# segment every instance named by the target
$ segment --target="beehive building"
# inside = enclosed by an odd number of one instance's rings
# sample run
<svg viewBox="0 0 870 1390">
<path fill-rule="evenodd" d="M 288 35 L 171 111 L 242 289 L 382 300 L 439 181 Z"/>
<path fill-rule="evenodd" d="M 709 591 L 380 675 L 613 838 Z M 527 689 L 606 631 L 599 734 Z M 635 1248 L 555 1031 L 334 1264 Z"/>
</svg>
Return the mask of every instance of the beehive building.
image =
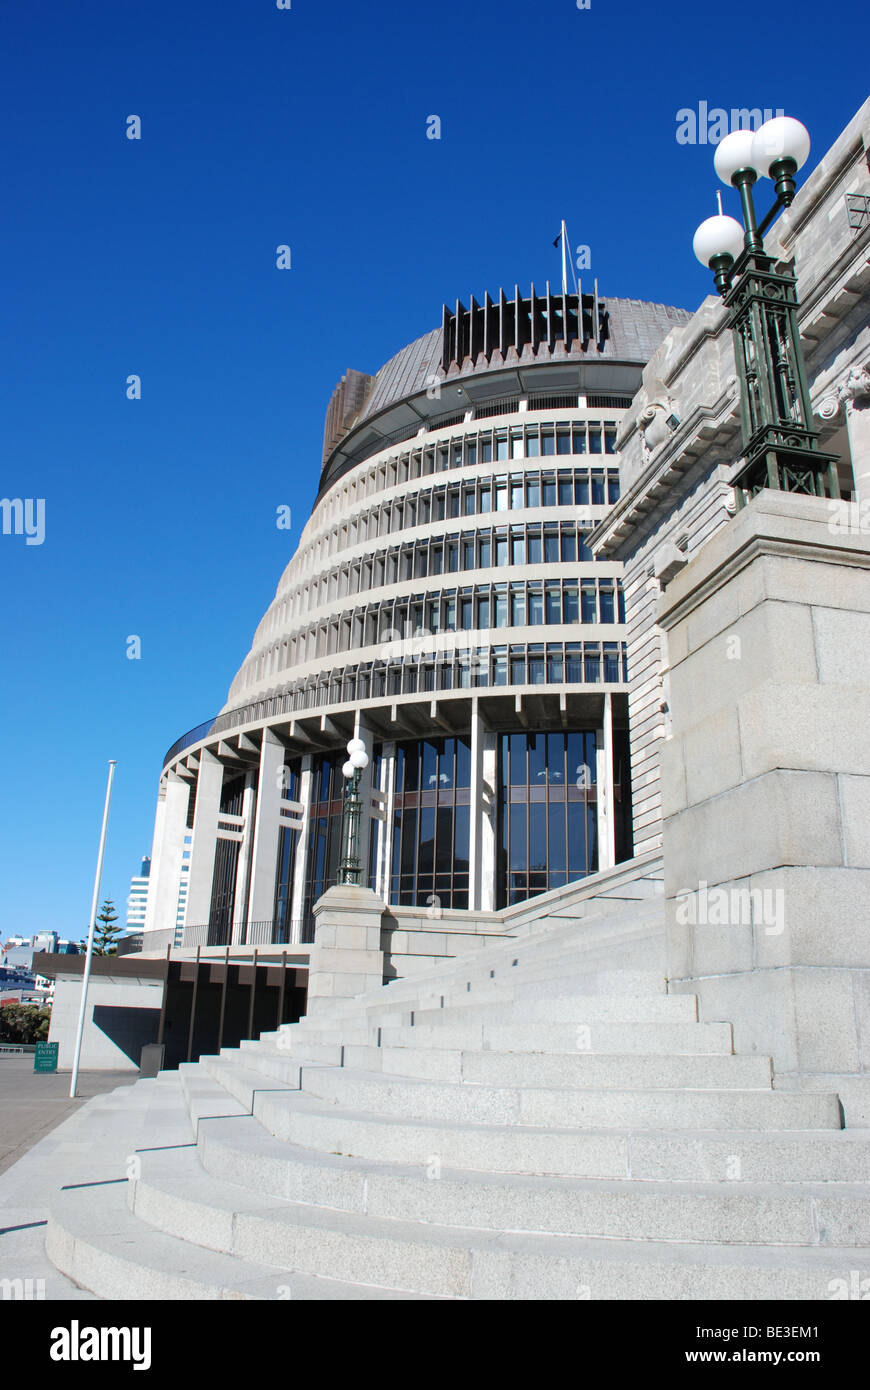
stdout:
<svg viewBox="0 0 870 1390">
<path fill-rule="evenodd" d="M 373 376 L 348 370 L 328 403 L 319 487 L 314 508 L 218 717 L 185 734 L 168 750 L 160 784 L 146 930 L 175 930 L 176 945 L 298 944 L 313 939 L 312 906 L 337 876 L 345 743 L 358 732 L 370 747 L 364 863 L 368 883 L 387 904 L 483 910 L 505 907 L 631 857 L 622 563 L 593 559 L 586 538 L 619 498 L 617 427 L 640 384 L 642 368 L 670 330 L 690 317 L 671 306 L 588 294 L 519 293 L 444 307 L 441 325 L 401 350 Z"/>
</svg>

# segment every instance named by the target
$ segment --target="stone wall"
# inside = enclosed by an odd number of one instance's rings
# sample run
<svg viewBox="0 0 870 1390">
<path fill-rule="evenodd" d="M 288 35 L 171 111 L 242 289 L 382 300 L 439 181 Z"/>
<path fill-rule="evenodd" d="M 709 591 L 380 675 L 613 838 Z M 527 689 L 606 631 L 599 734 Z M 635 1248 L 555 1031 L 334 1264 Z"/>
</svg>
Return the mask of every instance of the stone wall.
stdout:
<svg viewBox="0 0 870 1390">
<path fill-rule="evenodd" d="M 667 635 L 670 658 L 671 737 L 661 747 L 668 969 L 671 990 L 698 992 L 703 1018 L 733 1020 L 736 1051 L 772 1054 L 779 1085 L 822 1089 L 835 1079 L 842 1097 L 859 1095 L 840 1083 L 862 1079 L 870 1099 L 870 536 L 842 525 L 849 504 L 764 490 L 668 585 L 657 618 Z"/>
</svg>

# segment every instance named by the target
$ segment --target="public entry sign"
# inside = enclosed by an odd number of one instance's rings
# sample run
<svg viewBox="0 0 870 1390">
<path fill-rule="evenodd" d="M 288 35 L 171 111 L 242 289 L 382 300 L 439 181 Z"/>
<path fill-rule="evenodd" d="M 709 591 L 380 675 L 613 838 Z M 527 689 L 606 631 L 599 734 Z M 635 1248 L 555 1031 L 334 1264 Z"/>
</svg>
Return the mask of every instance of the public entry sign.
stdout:
<svg viewBox="0 0 870 1390">
<path fill-rule="evenodd" d="M 57 1069 L 59 1043 L 55 1042 L 44 1042 L 37 1042 L 34 1057 L 34 1072 L 54 1073 Z"/>
</svg>

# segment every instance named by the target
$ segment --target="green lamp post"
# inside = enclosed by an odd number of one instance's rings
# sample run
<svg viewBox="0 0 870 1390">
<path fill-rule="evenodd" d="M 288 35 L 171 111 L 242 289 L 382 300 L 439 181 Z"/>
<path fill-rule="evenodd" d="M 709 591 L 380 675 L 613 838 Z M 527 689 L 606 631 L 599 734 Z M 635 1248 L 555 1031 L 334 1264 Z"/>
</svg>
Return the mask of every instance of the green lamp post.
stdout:
<svg viewBox="0 0 870 1390">
<path fill-rule="evenodd" d="M 819 449 L 799 341 L 795 276 L 775 268 L 775 259 L 764 253 L 763 235 L 781 209 L 790 206 L 795 194 L 795 175 L 809 157 L 810 137 L 802 123 L 790 117 L 778 117 L 764 123 L 756 132 L 741 130 L 729 134 L 718 144 L 713 164 L 721 181 L 739 191 L 743 223 L 720 213 L 699 225 L 692 244 L 696 257 L 713 271 L 716 286 L 730 312 L 729 327 L 733 331 L 741 397 L 743 465 L 734 480 L 739 506 L 763 488 L 839 498 L 837 457 Z M 777 199 L 761 224 L 757 223 L 752 188 L 760 176 L 773 179 Z"/>
<path fill-rule="evenodd" d="M 347 745 L 348 760 L 342 765 L 342 774 L 346 781 L 346 793 L 343 808 L 342 839 L 342 853 L 337 882 L 343 885 L 359 885 L 361 876 L 360 849 L 360 830 L 362 810 L 362 799 L 358 793 L 361 776 L 369 761 L 364 742 L 358 738 L 352 738 Z"/>
</svg>

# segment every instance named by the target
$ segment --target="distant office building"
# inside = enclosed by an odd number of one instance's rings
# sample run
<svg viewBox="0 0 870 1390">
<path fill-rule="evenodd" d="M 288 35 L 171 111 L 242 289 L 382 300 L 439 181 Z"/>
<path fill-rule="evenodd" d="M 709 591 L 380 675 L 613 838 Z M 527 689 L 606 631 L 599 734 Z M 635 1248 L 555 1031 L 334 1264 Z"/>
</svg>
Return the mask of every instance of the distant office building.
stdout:
<svg viewBox="0 0 870 1390">
<path fill-rule="evenodd" d="M 139 874 L 131 878 L 129 895 L 127 905 L 126 927 L 128 932 L 144 929 L 150 879 L 151 858 L 147 856 L 142 859 Z"/>
</svg>

